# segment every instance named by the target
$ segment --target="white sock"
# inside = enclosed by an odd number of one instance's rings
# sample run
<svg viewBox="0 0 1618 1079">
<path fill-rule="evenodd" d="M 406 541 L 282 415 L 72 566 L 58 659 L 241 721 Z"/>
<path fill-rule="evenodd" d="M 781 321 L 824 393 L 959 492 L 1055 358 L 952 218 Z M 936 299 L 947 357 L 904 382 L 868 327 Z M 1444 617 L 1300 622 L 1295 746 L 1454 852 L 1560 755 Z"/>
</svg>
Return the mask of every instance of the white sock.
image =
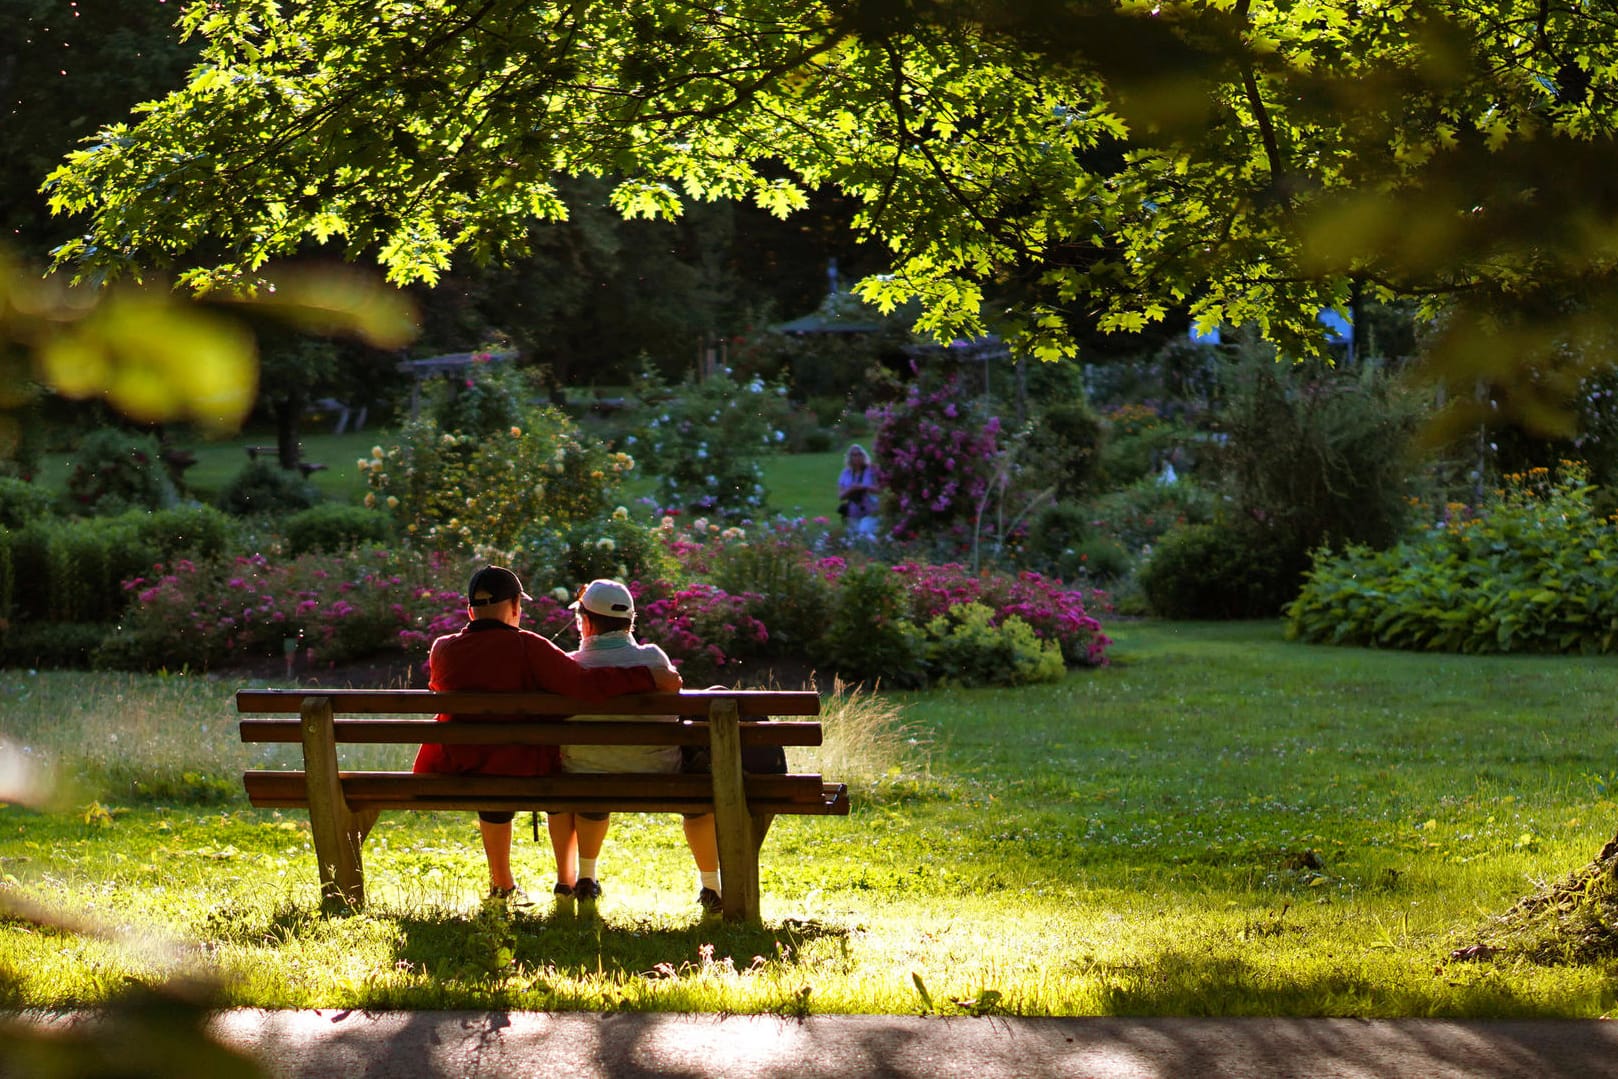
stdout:
<svg viewBox="0 0 1618 1079">
<path fill-rule="evenodd" d="M 596 879 L 596 869 L 597 859 L 588 859 L 581 857 L 578 860 L 578 869 L 577 876 L 580 878 Z"/>
<path fill-rule="evenodd" d="M 702 888 L 710 889 L 718 893 L 720 892 L 720 875 L 717 870 L 715 871 L 699 871 L 699 875 Z"/>
</svg>

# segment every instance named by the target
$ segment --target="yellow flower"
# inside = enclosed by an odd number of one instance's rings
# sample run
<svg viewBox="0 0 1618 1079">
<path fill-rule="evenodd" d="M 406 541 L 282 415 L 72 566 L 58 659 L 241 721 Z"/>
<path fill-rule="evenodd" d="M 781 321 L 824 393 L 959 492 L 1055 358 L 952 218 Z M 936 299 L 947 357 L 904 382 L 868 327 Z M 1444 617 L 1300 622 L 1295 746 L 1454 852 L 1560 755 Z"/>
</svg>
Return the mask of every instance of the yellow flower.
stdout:
<svg viewBox="0 0 1618 1079">
<path fill-rule="evenodd" d="M 389 509 L 395 509 L 399 504 L 399 499 L 395 496 L 389 495 L 386 500 L 386 504 Z"/>
<path fill-rule="evenodd" d="M 373 459 L 380 460 L 384 457 L 384 452 L 380 444 L 372 447 L 370 455 Z"/>
<path fill-rule="evenodd" d="M 514 438 L 520 438 L 522 435 L 522 431 L 520 427 L 516 426 L 512 426 L 510 429 L 510 435 Z"/>
<path fill-rule="evenodd" d="M 597 548 L 604 551 L 611 552 L 615 550 L 615 542 L 609 537 L 602 537 L 596 543 Z"/>
<path fill-rule="evenodd" d="M 375 508 L 378 501 L 374 492 L 368 492 L 364 498 L 364 505 L 368 508 Z"/>
<path fill-rule="evenodd" d="M 368 458 L 361 458 L 357 459 L 357 468 L 360 470 L 369 470 L 371 462 Z"/>
<path fill-rule="evenodd" d="M 611 516 L 613 520 L 623 521 L 628 519 L 628 512 L 626 508 L 622 506 L 618 506 L 612 512 Z"/>
</svg>

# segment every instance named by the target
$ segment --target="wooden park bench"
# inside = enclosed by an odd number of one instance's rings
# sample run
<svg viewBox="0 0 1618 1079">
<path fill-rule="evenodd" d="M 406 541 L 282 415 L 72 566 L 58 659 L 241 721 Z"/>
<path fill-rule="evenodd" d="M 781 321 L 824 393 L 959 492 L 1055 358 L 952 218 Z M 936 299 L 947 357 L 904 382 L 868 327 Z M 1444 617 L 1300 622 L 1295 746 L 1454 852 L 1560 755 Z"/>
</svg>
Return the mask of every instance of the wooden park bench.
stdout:
<svg viewBox="0 0 1618 1079">
<path fill-rule="evenodd" d="M 302 743 L 303 770 L 249 770 L 243 776 L 249 800 L 255 807 L 308 809 L 325 902 L 356 907 L 365 901 L 361 847 L 381 810 L 714 813 L 720 855 L 724 917 L 731 920 L 759 921 L 759 848 L 777 814 L 846 815 L 850 809 L 846 787 L 815 774 L 759 774 L 743 772 L 743 747 L 819 745 L 823 734 L 818 720 L 767 721 L 773 716 L 816 716 L 821 702 L 813 691 L 705 690 L 627 696 L 590 704 L 555 694 L 310 688 L 239 690 L 235 697 L 239 713 L 299 718 L 242 718 L 239 731 L 245 743 Z M 342 770 L 337 744 L 423 744 L 694 745 L 709 747 L 712 774 L 552 774 L 541 778 Z M 618 722 L 565 722 L 573 714 L 625 716 Z M 678 715 L 682 721 L 636 720 L 632 717 Z M 439 723 L 432 716 L 441 711 L 458 717 L 455 722 Z M 481 715 L 504 717 L 490 722 L 464 718 Z M 512 722 L 511 716 L 532 717 L 537 723 Z"/>
</svg>

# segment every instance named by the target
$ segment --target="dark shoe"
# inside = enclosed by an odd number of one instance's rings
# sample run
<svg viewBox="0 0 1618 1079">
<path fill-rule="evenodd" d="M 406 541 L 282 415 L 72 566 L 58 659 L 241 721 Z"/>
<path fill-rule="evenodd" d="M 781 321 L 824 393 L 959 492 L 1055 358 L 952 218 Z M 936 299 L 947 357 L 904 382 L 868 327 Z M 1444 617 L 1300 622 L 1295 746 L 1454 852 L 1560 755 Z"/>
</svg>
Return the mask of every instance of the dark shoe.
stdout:
<svg viewBox="0 0 1618 1079">
<path fill-rule="evenodd" d="M 515 885 L 509 888 L 490 887 L 489 899 L 504 901 L 509 907 L 533 907 L 533 902 L 521 888 Z"/>
<path fill-rule="evenodd" d="M 590 878 L 579 878 L 573 887 L 572 893 L 576 899 L 591 901 L 599 898 L 603 894 L 600 885 L 594 880 Z"/>
<path fill-rule="evenodd" d="M 571 897 L 575 894 L 572 886 L 559 882 L 553 887 L 553 894 L 557 897 Z"/>
<path fill-rule="evenodd" d="M 705 913 L 715 914 L 722 912 L 722 896 L 714 889 L 703 887 L 699 893 L 698 902 Z"/>
</svg>

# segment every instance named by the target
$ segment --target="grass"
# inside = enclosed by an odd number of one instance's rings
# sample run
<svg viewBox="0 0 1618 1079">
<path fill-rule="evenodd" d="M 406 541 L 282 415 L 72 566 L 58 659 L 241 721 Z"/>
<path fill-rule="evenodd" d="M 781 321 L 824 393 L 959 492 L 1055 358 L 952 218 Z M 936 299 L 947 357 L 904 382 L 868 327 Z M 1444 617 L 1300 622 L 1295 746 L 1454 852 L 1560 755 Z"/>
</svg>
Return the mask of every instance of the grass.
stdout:
<svg viewBox="0 0 1618 1079">
<path fill-rule="evenodd" d="M 38 758 L 58 756 L 77 793 L 51 809 L 0 808 L 0 877 L 6 893 L 116 927 L 110 940 L 0 921 L 0 1006 L 59 1006 L 102 1001 L 126 981 L 197 969 L 219 978 L 226 1003 L 276 1007 L 501 1007 L 853 1013 L 1592 1017 L 1612 1010 L 1618 965 L 1587 952 L 1460 962 L 1449 959 L 1518 898 L 1586 863 L 1615 830 L 1611 659 L 1425 656 L 1286 644 L 1274 625 L 1113 625 L 1115 665 L 1044 687 L 947 691 L 868 699 L 855 726 L 890 737 L 887 750 L 826 765 L 857 781 L 851 817 L 778 819 L 763 850 L 764 928 L 750 930 L 698 921 L 693 873 L 672 820 L 626 816 L 615 821 L 601 865 L 608 893 L 595 920 L 544 910 L 514 917 L 479 906 L 483 870 L 470 814 L 385 814 L 366 847 L 370 908 L 353 916 L 321 917 L 305 820 L 245 806 L 231 777 L 256 752 L 235 742 L 228 682 L 119 675 L 0 672 L 0 731 Z M 522 841 L 515 861 L 535 892 L 546 890 L 548 850 Z"/>
</svg>

